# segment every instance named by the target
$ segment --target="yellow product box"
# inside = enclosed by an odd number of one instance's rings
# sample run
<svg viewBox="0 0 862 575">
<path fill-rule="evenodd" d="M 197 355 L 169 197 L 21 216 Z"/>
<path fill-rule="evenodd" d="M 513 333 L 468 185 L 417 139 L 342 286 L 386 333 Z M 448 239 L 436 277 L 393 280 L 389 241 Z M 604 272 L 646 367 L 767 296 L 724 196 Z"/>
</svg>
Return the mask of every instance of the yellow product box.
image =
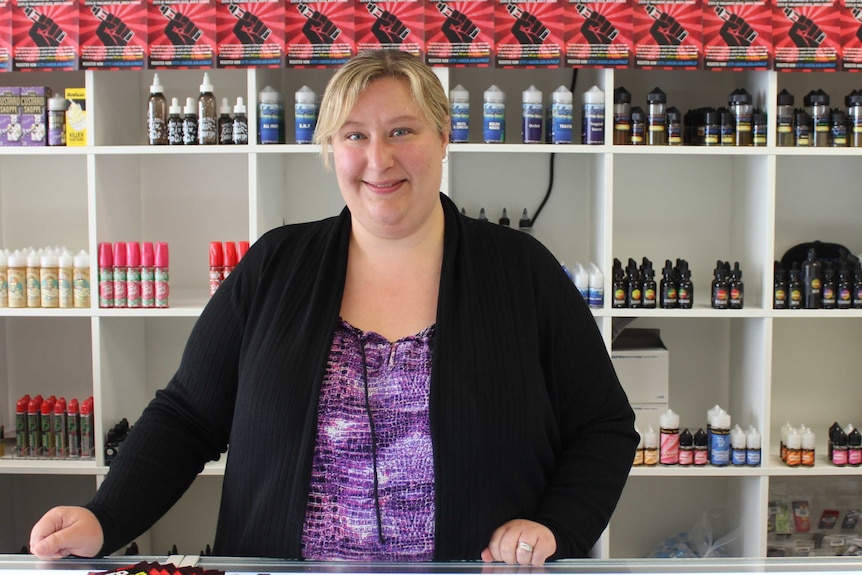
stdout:
<svg viewBox="0 0 862 575">
<path fill-rule="evenodd" d="M 86 96 L 86 88 L 66 88 L 64 94 L 69 103 L 66 113 L 66 125 L 65 129 L 66 141 L 66 146 L 87 146 L 87 133 L 86 128 L 87 120 L 85 94 Z"/>
</svg>

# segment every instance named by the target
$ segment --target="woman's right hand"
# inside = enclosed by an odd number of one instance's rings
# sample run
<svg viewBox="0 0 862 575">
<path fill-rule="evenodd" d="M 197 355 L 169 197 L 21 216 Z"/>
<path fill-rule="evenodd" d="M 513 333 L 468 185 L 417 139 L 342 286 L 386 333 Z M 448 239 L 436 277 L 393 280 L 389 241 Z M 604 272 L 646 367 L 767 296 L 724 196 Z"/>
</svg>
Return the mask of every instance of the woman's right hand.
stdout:
<svg viewBox="0 0 862 575">
<path fill-rule="evenodd" d="M 80 507 L 60 506 L 49 510 L 34 526 L 31 531 L 29 545 L 31 553 L 42 559 L 57 559 L 71 555 L 83 557 L 93 557 L 101 550 L 104 540 L 104 536 L 100 523 L 93 513 L 86 508 Z"/>
</svg>

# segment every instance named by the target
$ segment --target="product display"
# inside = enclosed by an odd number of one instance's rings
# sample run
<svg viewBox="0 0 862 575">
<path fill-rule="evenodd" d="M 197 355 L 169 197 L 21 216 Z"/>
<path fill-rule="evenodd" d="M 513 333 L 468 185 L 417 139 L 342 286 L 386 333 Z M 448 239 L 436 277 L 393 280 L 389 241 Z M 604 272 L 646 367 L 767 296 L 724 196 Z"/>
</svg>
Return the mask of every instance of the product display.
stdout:
<svg viewBox="0 0 862 575">
<path fill-rule="evenodd" d="M 72 398 L 68 401 L 63 397 L 58 398 L 53 395 L 44 399 L 40 393 L 33 397 L 27 394 L 17 400 L 15 407 L 15 439 L 14 448 L 5 457 L 58 459 L 75 458 L 93 459 L 94 431 L 93 407 L 94 401 L 92 395 L 79 404 L 77 398 Z"/>
<path fill-rule="evenodd" d="M 114 243 L 102 242 L 98 244 L 98 274 L 99 308 L 164 308 L 169 307 L 168 247 L 166 242 L 125 242 L 119 241 Z"/>
<path fill-rule="evenodd" d="M 28 248 L 21 250 L 0 249 L 0 308 L 90 308 L 89 279 L 89 255 L 83 250 L 74 255 L 66 247 L 54 248 L 45 247 L 38 249 Z"/>
</svg>

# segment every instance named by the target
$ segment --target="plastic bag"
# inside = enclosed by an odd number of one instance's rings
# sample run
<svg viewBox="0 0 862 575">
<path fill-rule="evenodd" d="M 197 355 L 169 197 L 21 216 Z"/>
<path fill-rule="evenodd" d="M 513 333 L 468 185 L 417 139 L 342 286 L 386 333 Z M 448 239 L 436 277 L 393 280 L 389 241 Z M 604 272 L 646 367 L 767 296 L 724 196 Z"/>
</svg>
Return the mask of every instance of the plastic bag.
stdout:
<svg viewBox="0 0 862 575">
<path fill-rule="evenodd" d="M 650 558 L 691 558 L 724 557 L 728 556 L 728 547 L 730 543 L 739 537 L 741 531 L 740 527 L 730 528 L 730 522 L 727 511 L 723 509 L 707 509 L 696 524 L 689 530 L 671 536 L 662 541 L 650 554 Z"/>
</svg>

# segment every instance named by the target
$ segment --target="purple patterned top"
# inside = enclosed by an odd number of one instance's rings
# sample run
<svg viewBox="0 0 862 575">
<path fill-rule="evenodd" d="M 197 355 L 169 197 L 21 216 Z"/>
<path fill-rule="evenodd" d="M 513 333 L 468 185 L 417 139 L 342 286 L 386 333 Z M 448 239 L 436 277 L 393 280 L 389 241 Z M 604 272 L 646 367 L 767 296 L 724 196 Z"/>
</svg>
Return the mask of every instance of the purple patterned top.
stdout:
<svg viewBox="0 0 862 575">
<path fill-rule="evenodd" d="M 433 324 L 418 334 L 392 342 L 374 332 L 363 332 L 342 320 L 335 333 L 319 399 L 317 434 L 308 502 L 302 538 L 302 555 L 307 560 L 430 561 L 434 554 L 435 514 L 433 454 L 429 420 L 429 390 L 434 332 Z M 377 483 L 375 499 L 375 467 Z"/>
</svg>

